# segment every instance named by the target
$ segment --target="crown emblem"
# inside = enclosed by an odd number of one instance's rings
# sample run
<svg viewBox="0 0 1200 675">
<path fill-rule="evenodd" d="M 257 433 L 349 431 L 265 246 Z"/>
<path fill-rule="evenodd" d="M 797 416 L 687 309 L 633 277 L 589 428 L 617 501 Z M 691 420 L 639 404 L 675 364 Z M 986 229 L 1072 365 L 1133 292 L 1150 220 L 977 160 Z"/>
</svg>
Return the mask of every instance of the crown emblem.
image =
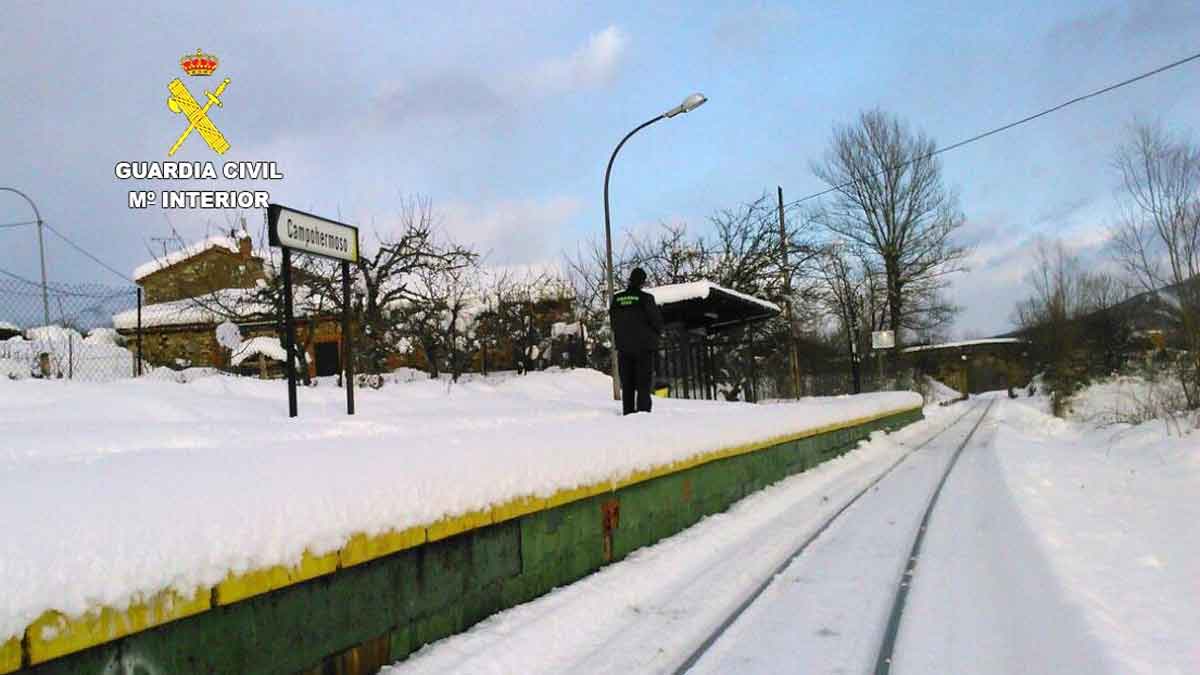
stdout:
<svg viewBox="0 0 1200 675">
<path fill-rule="evenodd" d="M 190 76 L 210 76 L 217 68 L 219 62 L 216 56 L 204 53 L 198 48 L 194 54 L 186 54 L 180 60 L 180 64 L 185 73 Z"/>
</svg>

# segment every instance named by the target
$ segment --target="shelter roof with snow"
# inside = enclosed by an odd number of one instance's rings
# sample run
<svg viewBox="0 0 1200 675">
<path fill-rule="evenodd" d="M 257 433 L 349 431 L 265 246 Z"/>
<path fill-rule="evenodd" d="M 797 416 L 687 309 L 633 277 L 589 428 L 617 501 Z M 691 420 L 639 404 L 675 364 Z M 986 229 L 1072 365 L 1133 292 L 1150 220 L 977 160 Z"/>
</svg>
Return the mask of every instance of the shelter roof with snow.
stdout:
<svg viewBox="0 0 1200 675">
<path fill-rule="evenodd" d="M 1007 346 L 1025 345 L 1025 340 L 1014 337 L 996 337 L 990 338 L 933 344 L 911 346 L 901 349 L 905 353 L 953 350 L 966 350 L 984 348 L 991 348 Z"/>
<path fill-rule="evenodd" d="M 774 303 L 718 285 L 710 281 L 702 280 L 694 282 L 667 285 L 644 289 L 654 296 L 660 308 L 665 323 L 688 330 L 703 329 L 709 332 L 718 331 L 742 324 L 765 320 L 777 316 L 782 311 Z"/>
</svg>

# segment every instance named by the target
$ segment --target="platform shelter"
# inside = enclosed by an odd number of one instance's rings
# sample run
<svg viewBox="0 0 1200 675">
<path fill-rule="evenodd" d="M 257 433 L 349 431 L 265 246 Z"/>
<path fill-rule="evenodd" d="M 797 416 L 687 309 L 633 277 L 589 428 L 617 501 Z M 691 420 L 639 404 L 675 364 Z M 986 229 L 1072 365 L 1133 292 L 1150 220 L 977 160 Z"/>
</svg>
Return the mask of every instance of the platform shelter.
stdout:
<svg viewBox="0 0 1200 675">
<path fill-rule="evenodd" d="M 705 281 L 652 287 L 645 290 L 655 296 L 666 325 L 655 367 L 656 387 L 666 389 L 670 397 L 696 399 L 718 399 L 717 366 L 723 351 L 746 345 L 751 336 L 741 336 L 736 329 L 773 318 L 781 313 L 781 309 L 771 302 Z M 755 392 L 749 391 L 746 398 L 753 401 Z M 758 381 L 754 373 L 750 373 L 749 382 Z M 752 358 L 748 367 L 754 368 Z"/>
</svg>

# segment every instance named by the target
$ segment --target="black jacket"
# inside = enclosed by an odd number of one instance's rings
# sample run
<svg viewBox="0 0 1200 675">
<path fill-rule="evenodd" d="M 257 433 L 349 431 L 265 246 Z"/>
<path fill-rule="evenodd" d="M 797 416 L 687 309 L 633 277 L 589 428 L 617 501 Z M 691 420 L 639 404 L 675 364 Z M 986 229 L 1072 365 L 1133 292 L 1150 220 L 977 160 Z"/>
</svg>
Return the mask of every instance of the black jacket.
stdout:
<svg viewBox="0 0 1200 675">
<path fill-rule="evenodd" d="M 639 289 L 629 288 L 615 295 L 610 306 L 610 316 L 617 350 L 625 352 L 642 352 L 657 350 L 659 337 L 663 330 L 663 319 L 653 295 Z"/>
</svg>

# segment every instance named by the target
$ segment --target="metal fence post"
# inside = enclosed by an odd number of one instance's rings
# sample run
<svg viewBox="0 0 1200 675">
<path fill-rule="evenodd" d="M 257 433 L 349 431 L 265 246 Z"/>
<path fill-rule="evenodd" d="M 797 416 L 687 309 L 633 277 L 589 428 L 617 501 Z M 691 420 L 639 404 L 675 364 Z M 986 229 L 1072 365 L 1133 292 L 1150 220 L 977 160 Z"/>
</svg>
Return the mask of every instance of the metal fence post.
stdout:
<svg viewBox="0 0 1200 675">
<path fill-rule="evenodd" d="M 136 290 L 137 302 L 136 347 L 137 345 L 137 352 L 135 368 L 135 375 L 140 377 L 143 373 L 143 357 L 142 334 L 142 319 L 143 289 L 139 285 Z"/>
</svg>

